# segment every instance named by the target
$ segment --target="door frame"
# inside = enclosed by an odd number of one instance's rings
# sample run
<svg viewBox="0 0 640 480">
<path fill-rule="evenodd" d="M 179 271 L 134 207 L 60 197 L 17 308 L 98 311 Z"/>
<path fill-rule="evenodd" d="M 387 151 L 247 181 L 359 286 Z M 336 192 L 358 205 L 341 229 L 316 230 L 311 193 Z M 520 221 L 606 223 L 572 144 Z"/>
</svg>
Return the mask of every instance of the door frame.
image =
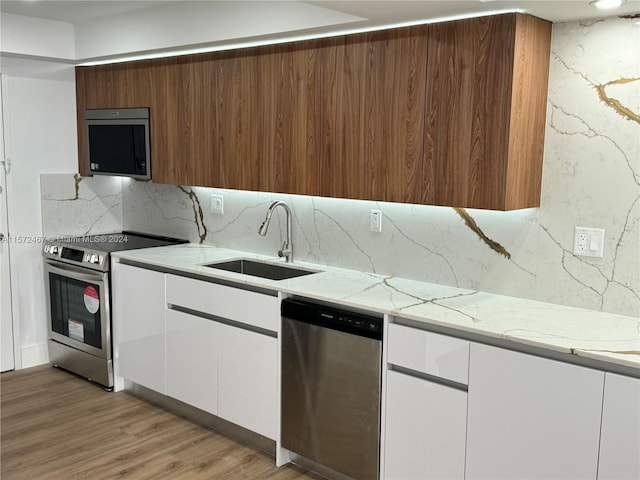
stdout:
<svg viewBox="0 0 640 480">
<path fill-rule="evenodd" d="M 11 276 L 11 239 L 9 221 L 9 210 L 11 189 L 9 185 L 10 160 L 8 141 L 8 109 L 5 104 L 7 96 L 7 75 L 0 73 L 0 185 L 3 190 L 0 195 L 4 200 L 0 202 L 0 230 L 6 236 L 6 240 L 0 247 L 2 258 L 2 262 L 0 270 L 0 276 L 2 280 L 0 284 L 0 321 L 2 325 L 2 338 L 11 331 L 11 340 L 13 361 L 11 365 L 1 365 L 0 370 L 5 371 L 20 369 L 22 365 L 19 344 L 19 331 L 16 324 L 16 317 L 14 309 L 14 292 L 12 288 Z M 3 342 L 4 347 L 9 344 L 7 342 Z"/>
</svg>

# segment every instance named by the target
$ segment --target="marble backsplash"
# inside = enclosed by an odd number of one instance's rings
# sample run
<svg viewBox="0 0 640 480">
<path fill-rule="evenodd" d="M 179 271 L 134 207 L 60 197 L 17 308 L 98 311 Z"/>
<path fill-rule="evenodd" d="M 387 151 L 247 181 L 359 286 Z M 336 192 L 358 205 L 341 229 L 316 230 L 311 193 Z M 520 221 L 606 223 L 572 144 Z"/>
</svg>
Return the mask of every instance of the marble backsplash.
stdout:
<svg viewBox="0 0 640 480">
<path fill-rule="evenodd" d="M 41 188 L 42 216 L 42 232 L 45 237 L 66 236 L 77 236 L 106 233 L 120 231 L 123 225 L 122 178 L 118 177 L 97 176 L 93 177 L 82 177 L 78 175 L 60 174 L 45 174 L 40 176 Z"/>
<path fill-rule="evenodd" d="M 105 177 L 77 179 L 74 175 L 42 175 L 43 230 L 46 235 L 100 233 L 124 229 L 182 237 L 195 242 L 276 256 L 285 232 L 284 215 L 280 208 L 265 238 L 256 233 L 272 200 L 286 200 L 293 212 L 294 259 L 489 292 L 640 317 L 640 65 L 640 28 L 634 19 L 610 18 L 599 21 L 554 24 L 553 33 L 541 208 L 500 212 L 287 195 L 157 184 Z M 605 258 L 597 259 L 573 256 L 574 226 L 605 228 Z M 369 231 L 370 209 L 383 210 L 382 233 Z M 210 194 L 224 196 L 224 215 L 210 213 Z"/>
</svg>

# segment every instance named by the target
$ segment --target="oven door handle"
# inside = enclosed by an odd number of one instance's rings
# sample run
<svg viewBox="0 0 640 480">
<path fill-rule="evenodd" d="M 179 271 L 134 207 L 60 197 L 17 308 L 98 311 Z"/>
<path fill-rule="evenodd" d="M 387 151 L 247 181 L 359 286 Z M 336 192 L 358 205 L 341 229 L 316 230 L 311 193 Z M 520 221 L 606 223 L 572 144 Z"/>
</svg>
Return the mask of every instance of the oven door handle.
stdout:
<svg viewBox="0 0 640 480">
<path fill-rule="evenodd" d="M 45 264 L 45 271 L 75 279 L 81 281 L 96 283 L 104 283 L 105 281 L 106 273 L 102 273 L 98 272 L 94 273 L 87 273 L 85 269 L 80 269 L 64 264 L 60 264 L 56 263 L 55 266 L 52 262 L 46 261 Z"/>
</svg>

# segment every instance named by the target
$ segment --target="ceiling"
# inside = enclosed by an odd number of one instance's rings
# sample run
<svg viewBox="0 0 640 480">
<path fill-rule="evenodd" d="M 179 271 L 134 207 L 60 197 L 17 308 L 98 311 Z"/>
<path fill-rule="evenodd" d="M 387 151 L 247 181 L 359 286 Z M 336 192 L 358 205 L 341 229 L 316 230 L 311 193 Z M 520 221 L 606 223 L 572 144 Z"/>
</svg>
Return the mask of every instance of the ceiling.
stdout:
<svg viewBox="0 0 640 480">
<path fill-rule="evenodd" d="M 84 0 L 68 1 L 46 0 L 1 0 L 0 5 L 0 12 L 33 17 L 70 23 L 74 24 L 148 8 L 152 8 L 166 2 L 160 1 L 128 1 Z"/>
<path fill-rule="evenodd" d="M 592 20 L 613 15 L 640 15 L 640 0 L 628 0 L 615 11 L 599 11 L 586 0 L 543 1 L 539 0 L 314 0 L 307 1 L 287 0 L 195 0 L 132 0 L 128 1 L 82 0 L 69 1 L 49 0 L 0 0 L 0 13 L 24 16 L 72 24 L 75 31 L 76 61 L 104 58 L 116 59 L 130 53 L 159 52 L 163 54 L 178 50 L 183 46 L 222 46 L 260 39 L 267 43 L 286 40 L 299 35 L 321 36 L 360 30 L 370 30 L 391 25 L 418 23 L 508 11 L 521 11 L 554 22 Z M 86 53 L 81 50 L 88 43 L 93 43 L 93 51 Z M 101 51 L 99 45 L 114 47 L 109 51 Z M 114 45 L 119 42 L 123 45 L 117 50 Z M 124 38 L 136 30 L 135 36 Z"/>
<path fill-rule="evenodd" d="M 614 14 L 619 15 L 640 13 L 640 0 L 628 0 L 617 10 L 611 13 L 601 11 L 590 5 L 589 0 L 544 1 L 540 0 L 410 0 L 320 0 L 301 2 L 293 0 L 268 1 L 268 3 L 307 3 L 368 19 L 381 25 L 416 20 L 425 20 L 439 17 L 479 13 L 492 10 L 512 10 L 517 9 L 553 22 L 593 19 Z M 141 10 L 153 9 L 161 5 L 172 3 L 193 3 L 193 0 L 158 0 L 154 1 L 89 0 L 62 1 L 58 0 L 1 0 L 0 5 L 0 12 L 34 17 L 76 24 L 83 22 Z M 236 3 L 244 0 L 203 0 L 220 3 Z"/>
</svg>

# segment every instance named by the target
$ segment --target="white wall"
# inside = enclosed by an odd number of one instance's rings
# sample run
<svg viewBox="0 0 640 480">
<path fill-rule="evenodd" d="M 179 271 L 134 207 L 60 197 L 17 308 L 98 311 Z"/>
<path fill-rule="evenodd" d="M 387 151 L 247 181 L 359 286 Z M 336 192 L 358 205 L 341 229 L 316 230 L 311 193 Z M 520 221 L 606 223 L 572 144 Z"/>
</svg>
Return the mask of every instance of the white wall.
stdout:
<svg viewBox="0 0 640 480">
<path fill-rule="evenodd" d="M 48 358 L 46 347 L 46 315 L 44 295 L 44 281 L 41 252 L 42 222 L 41 215 L 40 172 L 72 172 L 77 170 L 76 119 L 75 106 L 75 84 L 72 66 L 62 65 L 56 70 L 55 80 L 47 79 L 46 75 L 34 76 L 19 76 L 26 72 L 31 75 L 37 75 L 32 64 L 23 72 L 17 63 L 13 63 L 11 68 L 3 67 L 2 74 L 7 79 L 3 84 L 3 103 L 6 155 L 11 161 L 11 168 L 7 176 L 11 265 L 14 316 L 18 327 L 19 349 L 16 353 L 16 365 L 23 368 L 47 362 Z M 45 71 L 52 66 L 47 63 Z M 66 69 L 66 80 L 62 73 Z"/>
<path fill-rule="evenodd" d="M 0 17 L 0 48 L 3 54 L 24 55 L 63 60 L 67 59 L 71 60 L 75 59 L 75 47 L 74 28 L 72 24 L 68 23 L 4 13 Z"/>
</svg>

